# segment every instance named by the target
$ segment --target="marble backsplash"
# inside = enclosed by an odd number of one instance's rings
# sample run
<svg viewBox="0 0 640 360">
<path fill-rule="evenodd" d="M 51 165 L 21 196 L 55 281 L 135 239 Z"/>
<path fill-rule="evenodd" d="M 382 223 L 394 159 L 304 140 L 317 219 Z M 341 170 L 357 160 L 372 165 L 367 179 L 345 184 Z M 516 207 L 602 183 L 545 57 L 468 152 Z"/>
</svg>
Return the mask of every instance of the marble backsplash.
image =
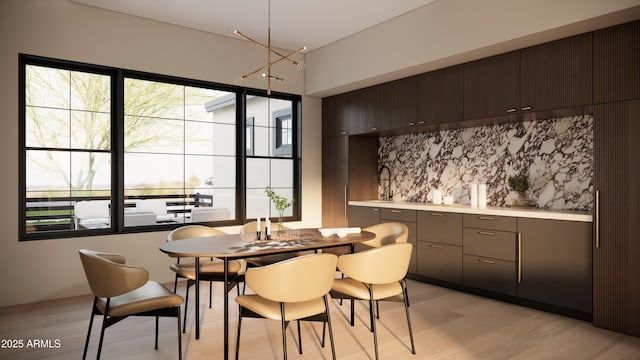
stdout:
<svg viewBox="0 0 640 360">
<path fill-rule="evenodd" d="M 578 116 L 440 131 L 379 138 L 378 159 L 379 166 L 386 165 L 391 169 L 391 185 L 394 201 L 432 202 L 431 193 L 432 189 L 441 189 L 444 195 L 453 195 L 455 203 L 470 204 L 470 194 L 469 185 L 473 183 L 487 183 L 487 206 L 509 206 L 517 195 L 509 190 L 508 176 L 523 172 L 529 175 L 530 187 L 527 195 L 540 208 L 589 211 L 593 208 L 593 120 L 591 115 Z M 383 184 L 378 190 L 382 199 Z"/>
</svg>

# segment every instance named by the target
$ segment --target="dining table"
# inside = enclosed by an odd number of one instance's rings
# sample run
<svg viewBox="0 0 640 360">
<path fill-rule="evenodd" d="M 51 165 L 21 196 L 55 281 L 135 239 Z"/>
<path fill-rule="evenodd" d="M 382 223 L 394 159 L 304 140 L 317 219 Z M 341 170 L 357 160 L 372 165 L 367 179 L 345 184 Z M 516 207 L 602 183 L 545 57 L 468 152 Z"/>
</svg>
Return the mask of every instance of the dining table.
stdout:
<svg viewBox="0 0 640 360">
<path fill-rule="evenodd" d="M 343 238 L 336 235 L 323 236 L 317 228 L 307 228 L 305 229 L 289 229 L 276 233 L 268 240 L 256 240 L 256 233 L 248 234 L 244 233 L 191 238 L 176 240 L 164 243 L 160 247 L 160 251 L 172 257 L 194 257 L 196 269 L 200 269 L 200 258 L 218 258 L 224 262 L 224 283 L 227 290 L 230 282 L 234 280 L 229 273 L 229 260 L 305 251 L 316 251 L 328 248 L 347 246 L 350 252 L 354 252 L 354 244 L 375 238 L 374 233 L 358 229 L 351 229 Z M 228 359 L 229 349 L 229 301 L 227 292 L 223 298 L 224 354 L 224 359 Z M 200 335 L 199 312 L 200 305 L 199 280 L 199 272 L 196 271 L 195 302 L 195 338 L 199 339 Z"/>
</svg>

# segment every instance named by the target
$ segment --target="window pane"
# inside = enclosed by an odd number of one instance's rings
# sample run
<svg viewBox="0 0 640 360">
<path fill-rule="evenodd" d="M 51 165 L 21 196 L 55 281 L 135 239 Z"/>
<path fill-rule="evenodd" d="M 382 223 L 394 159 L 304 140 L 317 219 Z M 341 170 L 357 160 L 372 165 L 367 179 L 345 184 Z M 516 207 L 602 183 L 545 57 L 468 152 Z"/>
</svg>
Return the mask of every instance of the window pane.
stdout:
<svg viewBox="0 0 640 360">
<path fill-rule="evenodd" d="M 43 108 L 27 107 L 26 111 L 25 136 L 26 147 L 42 147 L 68 149 L 70 146 L 70 112 L 66 110 Z"/>
<path fill-rule="evenodd" d="M 125 153 L 125 189 L 148 189 L 148 194 L 162 194 L 166 193 L 164 189 L 184 189 L 185 181 L 183 172 L 184 166 L 184 157 L 181 155 L 165 154 L 149 154 Z"/>
<path fill-rule="evenodd" d="M 129 116 L 125 116 L 125 152 L 152 152 L 181 154 L 184 150 L 184 121 Z"/>
<path fill-rule="evenodd" d="M 257 159 L 249 158 L 246 162 L 247 173 L 246 178 L 247 189 L 258 188 L 263 189 L 270 185 L 269 182 L 269 167 L 270 159 Z"/>
<path fill-rule="evenodd" d="M 25 216 L 27 233 L 110 228 L 111 166 L 111 78 L 107 75 L 30 65 L 25 65 L 25 122 L 24 126 L 25 152 Z"/>
<path fill-rule="evenodd" d="M 214 145 L 212 141 L 212 137 L 214 134 L 214 124 L 210 123 L 191 121 L 185 121 L 185 133 L 184 137 L 185 141 L 185 148 L 184 152 L 187 154 L 193 154 L 214 155 Z"/>
<path fill-rule="evenodd" d="M 171 119 L 184 119 L 184 86 L 162 83 L 158 82 L 127 78 L 125 81 L 125 115 L 152 117 Z"/>
<path fill-rule="evenodd" d="M 293 180 L 294 176 L 293 167 L 293 160 L 287 159 L 271 159 L 271 187 L 276 188 L 293 188 Z"/>
</svg>

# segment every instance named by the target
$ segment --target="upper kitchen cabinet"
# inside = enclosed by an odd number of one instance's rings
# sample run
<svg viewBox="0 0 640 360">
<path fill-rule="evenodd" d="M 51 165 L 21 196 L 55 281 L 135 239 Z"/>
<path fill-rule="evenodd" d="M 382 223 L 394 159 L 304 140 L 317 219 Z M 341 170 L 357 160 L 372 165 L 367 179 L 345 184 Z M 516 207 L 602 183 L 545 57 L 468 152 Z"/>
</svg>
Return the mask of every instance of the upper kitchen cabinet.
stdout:
<svg viewBox="0 0 640 360">
<path fill-rule="evenodd" d="M 640 98 L 640 21 L 632 22 L 600 30 L 593 32 L 593 79 L 594 85 L 593 102 L 597 104 L 615 101 L 635 99 Z"/>
<path fill-rule="evenodd" d="M 348 94 L 342 94 L 324 98 L 322 101 L 322 133 L 323 137 L 332 137 L 349 134 L 348 105 Z"/>
<path fill-rule="evenodd" d="M 388 126 L 386 124 L 387 118 L 384 113 L 384 98 L 381 86 L 373 86 L 353 91 L 349 93 L 348 103 L 349 133 L 353 135 L 357 134 L 374 133 L 379 131 L 383 128 Z"/>
<path fill-rule="evenodd" d="M 463 77 L 463 66 L 459 65 L 418 75 L 418 89 L 417 93 L 418 111 L 418 125 L 427 124 L 426 125 L 455 122 L 463 120 L 463 90 L 464 86 Z"/>
<path fill-rule="evenodd" d="M 387 120 L 384 129 L 402 129 L 414 126 L 418 124 L 418 118 L 417 114 L 418 104 L 417 96 L 418 78 L 414 76 L 386 83 L 379 85 L 383 99 L 381 103 L 380 114 Z"/>
<path fill-rule="evenodd" d="M 475 119 L 506 115 L 517 112 L 520 108 L 520 51 L 515 51 L 498 55 L 464 64 L 464 119 Z"/>
<path fill-rule="evenodd" d="M 521 50 L 521 88 L 520 97 L 521 111 L 534 111 L 558 109 L 591 104 L 592 100 L 592 36 L 590 32 L 580 35 L 546 43 Z"/>
</svg>

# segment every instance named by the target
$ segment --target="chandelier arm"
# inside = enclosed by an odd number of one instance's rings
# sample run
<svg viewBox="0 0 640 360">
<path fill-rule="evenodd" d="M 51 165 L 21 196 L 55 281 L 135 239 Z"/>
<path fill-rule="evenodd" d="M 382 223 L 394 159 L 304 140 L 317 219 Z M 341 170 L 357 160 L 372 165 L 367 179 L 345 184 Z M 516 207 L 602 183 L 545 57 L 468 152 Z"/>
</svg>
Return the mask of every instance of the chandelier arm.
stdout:
<svg viewBox="0 0 640 360">
<path fill-rule="evenodd" d="M 277 63 L 283 60 L 287 60 L 291 62 L 292 64 L 296 65 L 300 64 L 295 60 L 291 59 L 290 57 L 294 55 L 302 52 L 306 50 L 306 46 L 301 48 L 286 55 L 283 55 L 273 49 L 270 51 L 277 55 L 281 58 L 271 63 L 272 65 Z"/>
<path fill-rule="evenodd" d="M 245 39 L 262 47 L 266 49 L 268 49 L 267 45 L 265 45 L 244 34 L 237 30 L 235 30 L 234 33 L 239 36 Z"/>
<path fill-rule="evenodd" d="M 242 75 L 241 78 L 244 79 L 263 70 L 269 66 L 271 64 L 267 64 L 249 73 Z"/>
</svg>

